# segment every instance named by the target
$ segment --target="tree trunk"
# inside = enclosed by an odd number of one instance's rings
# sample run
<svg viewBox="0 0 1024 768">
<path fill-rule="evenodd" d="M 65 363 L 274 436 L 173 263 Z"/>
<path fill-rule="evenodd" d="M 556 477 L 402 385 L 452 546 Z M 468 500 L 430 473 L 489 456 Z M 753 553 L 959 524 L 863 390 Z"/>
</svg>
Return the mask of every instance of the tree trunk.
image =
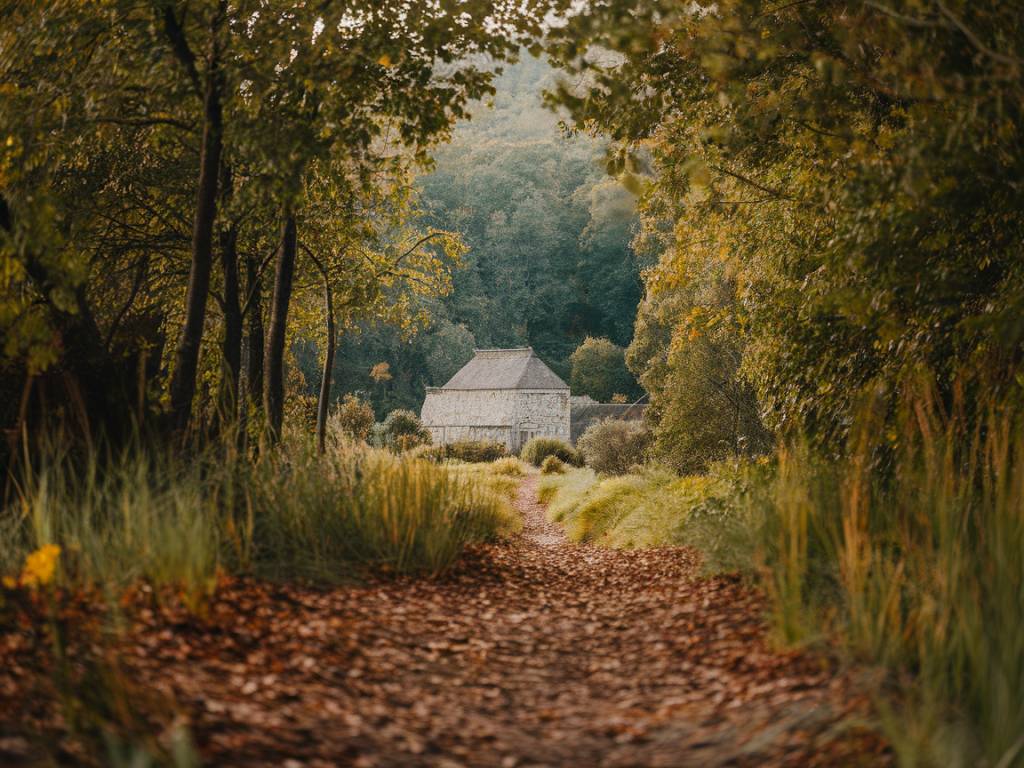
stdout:
<svg viewBox="0 0 1024 768">
<path fill-rule="evenodd" d="M 194 216 L 191 267 L 186 302 L 186 316 L 177 347 L 170 391 L 172 425 L 175 431 L 183 432 L 188 426 L 195 389 L 212 262 L 214 224 L 217 210 L 217 194 L 222 144 L 222 111 L 220 85 L 218 33 L 215 25 L 213 31 L 205 86 L 203 131 L 198 188 Z"/>
<path fill-rule="evenodd" d="M 221 233 L 220 253 L 224 284 L 223 293 L 224 334 L 222 340 L 222 368 L 220 398 L 220 415 L 223 422 L 234 423 L 238 410 L 242 344 L 243 322 L 239 291 L 239 274 L 237 248 L 238 225 L 233 221 L 230 226 Z M 223 176 L 224 188 L 224 199 L 229 198 L 231 187 L 231 170 L 225 167 Z"/>
<path fill-rule="evenodd" d="M 275 280 L 271 308 L 270 322 L 264 361 L 264 388 L 263 399 L 268 431 L 271 442 L 276 442 L 280 439 L 283 420 L 284 392 L 284 362 L 288 311 L 292 291 L 297 243 L 295 215 L 289 211 L 285 214 L 275 273 Z"/>
<path fill-rule="evenodd" d="M 336 332 L 332 292 L 328 276 L 325 271 L 323 275 L 324 284 L 326 339 L 325 357 L 318 403 L 317 424 L 316 432 L 318 449 L 320 453 L 325 453 L 326 427 L 331 391 L 333 366 L 336 343 Z"/>
<path fill-rule="evenodd" d="M 246 258 L 246 291 L 247 295 L 246 314 L 248 329 L 248 356 L 246 372 L 247 394 L 250 408 L 257 409 L 262 406 L 263 386 L 263 366 L 265 338 L 264 333 L 262 307 L 262 281 L 259 262 L 251 255 Z"/>
<path fill-rule="evenodd" d="M 108 350 L 82 286 L 76 287 L 73 292 L 74 310 L 69 312 L 64 303 L 54 301 L 54 294 L 66 290 L 50 269 L 36 256 L 29 254 L 25 256 L 25 272 L 36 285 L 48 307 L 55 329 L 59 334 L 61 353 L 59 365 L 76 383 L 83 407 L 80 416 L 99 435 L 118 445 L 130 436 L 132 412 L 131 402 L 124 384 L 124 370 L 116 364 Z M 14 215 L 4 197 L 0 194 L 0 228 L 13 237 L 15 233 Z"/>
</svg>

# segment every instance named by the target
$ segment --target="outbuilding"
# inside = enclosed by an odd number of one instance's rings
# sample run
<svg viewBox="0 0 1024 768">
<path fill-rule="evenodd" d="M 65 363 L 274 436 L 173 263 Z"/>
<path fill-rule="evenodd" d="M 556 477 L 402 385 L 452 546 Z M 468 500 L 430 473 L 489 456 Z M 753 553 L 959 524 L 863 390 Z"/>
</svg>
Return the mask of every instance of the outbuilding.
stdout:
<svg viewBox="0 0 1024 768">
<path fill-rule="evenodd" d="M 538 357 L 531 347 L 508 349 L 482 349 L 442 387 L 428 387 L 421 415 L 423 425 L 430 431 L 435 445 L 467 440 L 488 440 L 502 443 L 511 451 L 517 452 L 529 439 L 539 436 L 554 437 L 568 442 L 570 438 L 570 387 Z"/>
</svg>

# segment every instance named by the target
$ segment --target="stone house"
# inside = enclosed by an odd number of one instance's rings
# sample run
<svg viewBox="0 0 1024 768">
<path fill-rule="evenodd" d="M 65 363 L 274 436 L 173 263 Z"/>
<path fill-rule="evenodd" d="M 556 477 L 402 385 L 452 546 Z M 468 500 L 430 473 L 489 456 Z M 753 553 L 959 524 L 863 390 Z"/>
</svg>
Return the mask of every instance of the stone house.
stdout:
<svg viewBox="0 0 1024 768">
<path fill-rule="evenodd" d="M 430 431 L 435 445 L 465 440 L 489 440 L 502 443 L 511 451 L 517 451 L 530 439 L 537 436 L 548 436 L 570 441 L 570 388 L 536 355 L 531 347 L 524 348 L 475 350 L 474 357 L 442 387 L 428 387 L 421 413 L 422 424 Z"/>
</svg>

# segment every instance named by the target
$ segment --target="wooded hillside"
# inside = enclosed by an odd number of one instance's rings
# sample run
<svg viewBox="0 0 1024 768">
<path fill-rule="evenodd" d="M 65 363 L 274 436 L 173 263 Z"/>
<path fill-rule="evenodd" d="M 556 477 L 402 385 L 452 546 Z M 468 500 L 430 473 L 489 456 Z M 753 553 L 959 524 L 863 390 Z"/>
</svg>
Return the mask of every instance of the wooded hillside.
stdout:
<svg viewBox="0 0 1024 768">
<path fill-rule="evenodd" d="M 410 337 L 395 328 L 367 321 L 341 339 L 334 372 L 340 391 L 362 391 L 372 400 L 379 416 L 396 407 L 419 409 L 425 385 L 441 385 L 472 356 L 472 348 L 531 346 L 568 382 L 570 375 L 569 356 L 587 336 L 606 337 L 623 347 L 629 344 L 640 294 L 639 265 L 630 245 L 636 226 L 635 197 L 605 171 L 607 141 L 582 134 L 567 138 L 560 129 L 558 116 L 543 105 L 543 89 L 556 87 L 557 74 L 547 63 L 524 54 L 524 58 L 495 80 L 495 95 L 469 107 L 473 120 L 457 125 L 451 142 L 436 150 L 433 170 L 419 177 L 415 185 L 424 226 L 460 233 L 467 250 L 461 266 L 452 273 L 452 291 L 445 296 L 419 300 L 427 316 L 420 331 Z M 380 361 L 388 361 L 392 379 L 383 384 L 372 381 L 369 370 Z M 310 346 L 302 357 L 302 371 L 311 383 L 319 378 Z"/>
</svg>

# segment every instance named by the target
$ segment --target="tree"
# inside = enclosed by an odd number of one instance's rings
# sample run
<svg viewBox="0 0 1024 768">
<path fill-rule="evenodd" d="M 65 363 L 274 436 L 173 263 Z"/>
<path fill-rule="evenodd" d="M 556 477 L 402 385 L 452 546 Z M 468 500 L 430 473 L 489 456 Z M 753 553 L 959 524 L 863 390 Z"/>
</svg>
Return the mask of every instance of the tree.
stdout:
<svg viewBox="0 0 1024 768">
<path fill-rule="evenodd" d="M 584 87 L 561 87 L 550 98 L 571 108 L 578 127 L 602 131 L 619 143 L 609 170 L 643 191 L 644 236 L 658 243 L 663 266 L 647 277 L 647 290 L 683 291 L 709 269 L 734 281 L 739 375 L 754 386 L 768 423 L 775 431 L 802 430 L 832 449 L 842 445 L 858 393 L 867 389 L 898 392 L 910 371 L 922 365 L 939 373 L 951 404 L 955 371 L 975 370 L 973 396 L 1012 391 L 1021 363 L 1019 308 L 1024 300 L 1024 279 L 1017 252 L 1024 220 L 1014 189 L 1024 164 L 1021 137 L 1024 43 L 1014 8 L 994 1 L 923 4 L 814 1 L 767 6 L 757 0 L 730 0 L 699 6 L 674 2 L 597 4 L 553 32 L 551 52 Z"/>
<path fill-rule="evenodd" d="M 433 3 L 411 2 L 398 7 L 211 0 L 154 4 L 114 0 L 106 3 L 8 4 L 2 48 L 27 54 L 2 59 L 5 130 L 0 145 L 0 173 L 4 218 L 0 245 L 4 278 L 0 323 L 5 331 L 4 359 L 33 378 L 50 368 L 53 381 L 74 381 L 81 412 L 106 422 L 106 432 L 130 433 L 129 422 L 162 405 L 175 433 L 210 434 L 208 427 L 231 420 L 242 401 L 247 419 L 262 399 L 272 438 L 280 432 L 293 287 L 309 283 L 299 249 L 312 201 L 312 182 L 328 188 L 343 211 L 412 166 L 422 167 L 433 144 L 444 139 L 469 102 L 490 93 L 494 63 L 516 55 L 521 45 L 540 35 L 551 2 L 531 1 L 514 7 L 478 0 L 461 4 L 457 16 Z M 381 275 L 381 290 L 353 296 L 380 304 L 394 275 Z M 265 276 L 272 260 L 276 276 L 270 296 Z M 362 259 L 358 251 L 318 249 Z M 270 301 L 270 322 L 264 333 L 264 305 Z"/>
<path fill-rule="evenodd" d="M 171 4 L 164 5 L 161 16 L 166 42 L 182 67 L 195 94 L 202 102 L 202 136 L 200 148 L 197 191 L 194 211 L 190 271 L 186 299 L 185 321 L 179 337 L 169 389 L 172 424 L 180 432 L 187 427 L 191 414 L 213 259 L 214 227 L 217 208 L 218 182 L 222 169 L 224 75 L 222 28 L 227 20 L 227 0 L 219 0 L 208 12 L 210 18 L 200 26 L 206 26 L 205 61 L 201 71 L 197 66 L 197 59 L 178 14 Z"/>
<path fill-rule="evenodd" d="M 469 249 L 465 267 L 454 276 L 454 290 L 442 303 L 447 321 L 466 326 L 479 347 L 531 345 L 568 380 L 570 354 L 587 335 L 607 337 L 619 345 L 628 345 L 640 292 L 639 271 L 630 243 L 636 219 L 633 196 L 614 180 L 606 179 L 601 168 L 606 142 L 584 135 L 566 136 L 560 131 L 557 117 L 544 110 L 539 91 L 554 82 L 555 72 L 544 62 L 526 58 L 497 78 L 493 109 L 478 109 L 472 121 L 457 126 L 451 145 L 439 149 L 434 171 L 420 180 L 424 208 L 430 212 L 432 225 L 461 232 Z"/>
<path fill-rule="evenodd" d="M 702 280 L 689 282 L 686 290 L 660 290 L 655 274 L 649 277 L 654 288 L 639 308 L 635 338 L 626 355 L 631 368 L 641 371 L 640 381 L 649 395 L 647 419 L 652 425 L 651 453 L 661 462 L 683 473 L 704 471 L 711 462 L 737 456 L 752 456 L 768 451 L 773 439 L 762 423 L 754 388 L 740 376 L 743 336 L 735 321 L 737 310 L 731 284 L 707 272 Z M 655 270 L 673 268 L 663 260 Z"/>
<path fill-rule="evenodd" d="M 367 402 L 350 393 L 344 396 L 339 406 L 335 412 L 335 416 L 338 427 L 343 434 L 355 440 L 366 441 L 370 436 L 375 420 L 373 409 Z"/>
<path fill-rule="evenodd" d="M 600 402 L 610 402 L 616 394 L 635 399 L 638 395 L 636 381 L 626 366 L 625 350 L 607 339 L 587 337 L 573 353 L 570 358 L 571 368 L 570 386 L 574 394 L 587 395 Z"/>
<path fill-rule="evenodd" d="M 431 440 L 430 432 L 422 424 L 418 416 L 413 412 L 401 409 L 397 409 L 389 413 L 383 424 L 383 434 L 388 447 L 396 451 L 405 451 L 423 445 L 429 444 Z"/>
</svg>

